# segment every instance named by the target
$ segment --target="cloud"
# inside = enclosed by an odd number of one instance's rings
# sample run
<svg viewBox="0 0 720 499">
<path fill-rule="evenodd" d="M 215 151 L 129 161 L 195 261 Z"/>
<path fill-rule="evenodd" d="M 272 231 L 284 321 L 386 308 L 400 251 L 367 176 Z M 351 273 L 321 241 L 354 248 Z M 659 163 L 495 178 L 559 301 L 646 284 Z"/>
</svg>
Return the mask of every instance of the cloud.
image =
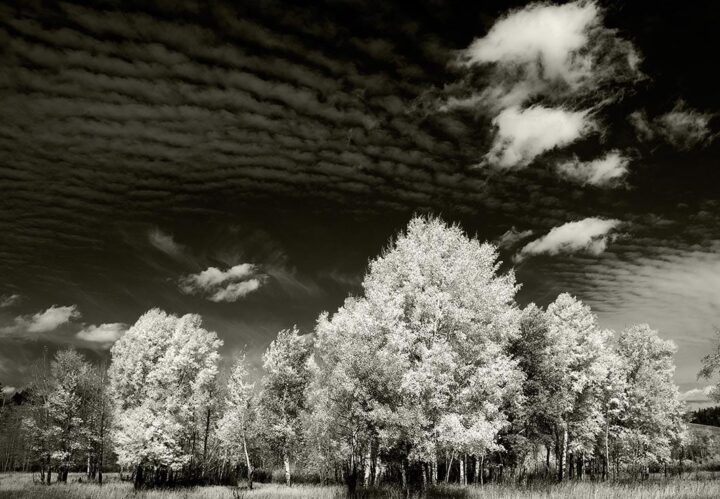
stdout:
<svg viewBox="0 0 720 499">
<path fill-rule="evenodd" d="M 607 92 L 617 92 L 620 83 L 634 82 L 643 77 L 638 69 L 640 57 L 632 44 L 618 37 L 616 31 L 602 26 L 603 13 L 595 1 L 577 1 L 559 5 L 536 3 L 511 12 L 496 22 L 484 37 L 474 40 L 469 47 L 460 53 L 460 64 L 467 66 L 491 66 L 493 72 L 491 84 L 482 92 L 486 98 L 494 97 L 501 107 L 519 105 L 536 96 L 546 94 L 573 96 L 593 94 L 599 100 L 608 98 Z M 614 82 L 614 86 L 606 87 L 605 82 Z"/>
<path fill-rule="evenodd" d="M 466 64 L 496 63 L 521 66 L 534 77 L 540 79 L 560 79 L 572 85 L 577 85 L 588 73 L 592 67 L 592 61 L 587 59 L 588 55 L 577 57 L 570 57 L 588 44 L 588 29 L 598 23 L 599 10 L 594 2 L 573 2 L 558 6 L 534 4 L 513 12 L 496 22 L 485 37 L 476 40 L 464 51 L 463 56 Z"/>
<path fill-rule="evenodd" d="M 258 289 L 264 276 L 258 276 L 256 265 L 245 263 L 231 267 L 225 272 L 215 267 L 211 267 L 197 274 L 191 274 L 180 279 L 180 290 L 187 294 L 201 294 L 211 301 L 216 302 L 226 301 L 228 302 L 235 301 Z"/>
<path fill-rule="evenodd" d="M 606 248 L 608 239 L 612 237 L 611 233 L 621 223 L 619 220 L 590 217 L 582 220 L 567 223 L 561 226 L 553 228 L 549 233 L 525 245 L 518 254 L 518 261 L 529 255 L 547 254 L 554 255 L 562 253 L 586 252 L 595 255 L 602 253 Z"/>
<path fill-rule="evenodd" d="M 21 316 L 16 318 L 16 324 L 28 332 L 33 333 L 43 333 L 52 331 L 78 317 L 82 316 L 75 305 L 65 306 L 59 306 L 53 305 L 43 312 L 39 312 L 31 316 Z"/>
<path fill-rule="evenodd" d="M 529 229 L 523 231 L 519 231 L 513 226 L 499 237 L 496 241 L 499 246 L 503 248 L 510 248 L 533 234 L 533 231 Z"/>
<path fill-rule="evenodd" d="M 525 167 L 541 154 L 557 147 L 565 146 L 575 141 L 593 129 L 593 124 L 588 117 L 588 113 L 584 111 L 570 111 L 560 108 L 548 108 L 541 106 L 532 106 L 524 110 L 514 107 L 505 109 L 493 119 L 493 123 L 497 128 L 497 133 L 492 147 L 485 157 L 485 162 L 491 165 L 508 169 Z"/>
<path fill-rule="evenodd" d="M 603 12 L 596 2 L 582 0 L 559 5 L 536 3 L 511 12 L 497 21 L 484 37 L 476 39 L 459 55 L 459 63 L 469 71 L 465 80 L 458 84 L 449 86 L 449 97 L 439 106 L 442 111 L 465 107 L 479 107 L 490 112 L 496 131 L 491 149 L 484 157 L 486 163 L 503 168 L 524 168 L 543 152 L 575 142 L 597 127 L 588 117 L 601 108 L 617 100 L 627 85 L 631 85 L 644 77 L 639 70 L 640 56 L 631 43 L 617 36 L 617 31 L 603 27 Z"/>
<path fill-rule="evenodd" d="M 636 111 L 628 116 L 630 123 L 634 126 L 638 139 L 642 141 L 648 141 L 659 138 L 680 150 L 688 150 L 701 145 L 706 145 L 716 138 L 711 133 L 709 124 L 714 115 L 710 113 L 705 113 L 688 108 L 683 100 L 679 99 L 671 111 L 649 120 L 644 110 Z"/>
<path fill-rule="evenodd" d="M 44 311 L 36 313 L 32 315 L 24 315 L 15 317 L 13 324 L 0 328 L 0 335 L 22 338 L 26 334 L 41 335 L 53 331 L 75 319 L 79 318 L 81 315 L 76 305 L 62 306 L 53 305 Z"/>
<path fill-rule="evenodd" d="M 700 359 L 712 349 L 717 342 L 716 332 L 720 326 L 718 315 L 720 305 L 720 240 L 701 245 L 682 245 L 664 238 L 641 233 L 641 222 L 633 221 L 633 237 L 618 239 L 611 252 L 600 259 L 585 259 L 574 266 L 562 261 L 547 262 L 558 270 L 543 269 L 545 274 L 555 274 L 558 287 L 571 291 L 593 307 L 603 327 L 620 330 L 634 323 L 649 322 L 666 338 L 671 338 L 678 344 L 676 380 L 686 389 L 695 388 Z"/>
<path fill-rule="evenodd" d="M 680 400 L 690 403 L 703 403 L 713 401 L 712 396 L 715 386 L 706 386 L 702 388 L 694 388 L 680 393 Z"/>
<path fill-rule="evenodd" d="M 707 140 L 710 136 L 710 131 L 708 125 L 712 115 L 687 108 L 682 100 L 678 100 L 672 111 L 660 116 L 656 120 L 656 124 L 658 132 L 666 141 L 678 149 L 687 150 L 699 145 Z"/>
<path fill-rule="evenodd" d="M 104 346 L 109 346 L 122 336 L 127 329 L 127 325 L 123 323 L 104 323 L 99 325 L 87 325 L 80 331 L 76 335 L 77 338 L 89 342 L 102 344 Z"/>
<path fill-rule="evenodd" d="M 3 396 L 11 396 L 17 391 L 16 387 L 12 386 L 3 386 L 1 391 Z"/>
<path fill-rule="evenodd" d="M 148 232 L 148 240 L 152 246 L 166 254 L 175 258 L 179 258 L 183 256 L 183 247 L 175 242 L 173 236 L 165 233 L 158 228 L 154 228 Z"/>
<path fill-rule="evenodd" d="M 589 161 L 582 162 L 576 158 L 557 165 L 557 170 L 559 174 L 568 180 L 585 185 L 603 186 L 616 185 L 628 172 L 629 158 L 622 156 L 620 152 L 615 150 L 608 153 L 603 157 Z"/>
<path fill-rule="evenodd" d="M 628 116 L 628 119 L 635 129 L 638 139 L 642 141 L 646 141 L 651 140 L 655 137 L 656 133 L 652 124 L 648 119 L 646 112 L 643 110 L 635 111 Z"/>
<path fill-rule="evenodd" d="M 7 308 L 12 306 L 19 302 L 22 297 L 18 294 L 9 294 L 5 295 L 0 295 L 0 308 Z"/>
</svg>

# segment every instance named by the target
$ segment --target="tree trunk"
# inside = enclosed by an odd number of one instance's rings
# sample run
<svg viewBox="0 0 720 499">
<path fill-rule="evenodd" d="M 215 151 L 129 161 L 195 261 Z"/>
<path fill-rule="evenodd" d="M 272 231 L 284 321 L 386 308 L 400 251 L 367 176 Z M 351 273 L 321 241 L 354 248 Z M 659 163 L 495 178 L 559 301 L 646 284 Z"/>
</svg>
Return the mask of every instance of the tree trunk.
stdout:
<svg viewBox="0 0 720 499">
<path fill-rule="evenodd" d="M 98 454 L 97 468 L 98 476 L 98 485 L 102 485 L 103 481 L 104 440 L 105 430 L 105 412 L 104 389 L 103 392 L 103 398 L 101 401 L 102 407 L 101 411 L 100 424 L 99 434 L 100 440 L 100 446 Z"/>
<path fill-rule="evenodd" d="M 546 454 L 545 471 L 546 477 L 550 475 L 550 458 L 551 450 L 549 445 L 546 445 Z"/>
<path fill-rule="evenodd" d="M 427 488 L 427 472 L 426 465 L 425 463 L 421 463 L 422 477 L 422 484 L 423 490 Z"/>
<path fill-rule="evenodd" d="M 143 467 L 142 465 L 138 465 L 135 473 L 134 488 L 135 490 L 139 490 L 142 486 L 144 477 L 143 476 Z"/>
<path fill-rule="evenodd" d="M 405 460 L 403 458 L 401 466 L 401 474 L 402 488 L 403 490 L 407 490 L 407 465 Z"/>
<path fill-rule="evenodd" d="M 581 452 L 577 458 L 577 468 L 576 472 L 577 478 L 581 482 L 584 478 L 584 456 Z"/>
<path fill-rule="evenodd" d="M 484 485 L 484 454 L 481 454 L 480 457 L 479 467 L 479 471 L 480 485 Z"/>
<path fill-rule="evenodd" d="M 285 472 L 285 477 L 286 485 L 289 486 L 291 485 L 291 480 L 290 463 L 289 454 L 287 450 L 288 449 L 285 449 L 283 455 L 284 466 Z"/>
<path fill-rule="evenodd" d="M 475 485 L 478 485 L 479 481 L 480 467 L 480 456 L 476 454 L 475 456 L 475 460 L 474 477 L 473 481 Z"/>
<path fill-rule="evenodd" d="M 450 459 L 445 461 L 447 461 L 447 467 L 446 472 L 445 483 L 447 484 L 449 483 L 450 473 L 452 465 L 454 458 L 454 452 L 449 453 Z"/>
<path fill-rule="evenodd" d="M 98 478 L 97 480 L 100 487 L 103 483 L 103 454 L 104 450 L 101 442 L 101 447 L 99 456 L 98 461 L 98 465 L 97 474 Z"/>
<path fill-rule="evenodd" d="M 459 481 L 460 485 L 465 485 L 465 461 L 464 456 L 461 456 L 459 460 Z"/>
<path fill-rule="evenodd" d="M 564 468 L 566 464 L 567 453 L 568 439 L 568 433 L 566 424 L 563 424 L 563 431 L 562 440 L 560 448 L 560 452 L 558 458 L 558 481 L 562 482 L 564 478 Z"/>
<path fill-rule="evenodd" d="M 378 454 L 375 458 L 375 469 L 374 484 L 375 486 L 379 486 L 381 477 L 382 476 L 383 468 L 380 457 Z"/>
<path fill-rule="evenodd" d="M 248 482 L 248 487 L 251 491 L 253 488 L 253 483 L 254 469 L 252 465 L 250 460 L 249 455 L 247 448 L 246 438 L 243 434 L 243 447 L 246 460 L 246 463 L 248 470 L 247 478 Z M 288 479 L 289 475 L 286 475 L 286 481 L 290 480 Z M 289 466 L 288 468 L 285 473 L 289 473 Z"/>
<path fill-rule="evenodd" d="M 604 458 L 602 474 L 602 480 L 607 482 L 608 478 L 610 464 L 609 457 L 609 421 L 606 421 L 605 436 L 604 454 Z"/>
<path fill-rule="evenodd" d="M 438 467 L 437 456 L 434 452 L 433 455 L 431 463 L 431 481 L 432 485 L 436 485 L 438 481 Z"/>
<path fill-rule="evenodd" d="M 364 487 L 369 487 L 371 483 L 371 467 L 372 459 L 371 448 L 369 445 L 365 457 L 363 464 L 364 472 L 364 479 L 363 483 Z"/>
<path fill-rule="evenodd" d="M 210 430 L 211 414 L 211 410 L 208 406 L 206 413 L 206 420 L 204 436 L 203 440 L 202 469 L 202 476 L 204 477 L 206 473 L 207 461 L 207 455 L 208 441 Z"/>
</svg>

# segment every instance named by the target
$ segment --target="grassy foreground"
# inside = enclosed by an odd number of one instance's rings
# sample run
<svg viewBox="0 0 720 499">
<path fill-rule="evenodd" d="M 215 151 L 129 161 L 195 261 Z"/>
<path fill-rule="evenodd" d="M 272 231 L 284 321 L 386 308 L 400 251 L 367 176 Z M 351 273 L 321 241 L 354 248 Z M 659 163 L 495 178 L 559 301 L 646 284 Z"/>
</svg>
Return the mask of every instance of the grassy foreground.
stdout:
<svg viewBox="0 0 720 499">
<path fill-rule="evenodd" d="M 32 474 L 0 474 L 0 498 L 39 499 L 120 499 L 124 498 L 143 499 L 265 499 L 277 498 L 286 499 L 338 499 L 348 497 L 344 488 L 339 486 L 322 486 L 300 485 L 291 487 L 275 484 L 256 484 L 255 490 L 241 490 L 231 487 L 212 486 L 169 490 L 145 491 L 135 493 L 130 483 L 120 482 L 116 476 L 110 475 L 106 484 L 101 487 L 94 484 L 78 483 L 77 476 L 70 476 L 68 484 L 54 484 L 47 486 L 33 483 Z M 543 485 L 527 488 L 497 485 L 478 487 L 441 486 L 430 490 L 425 494 L 417 492 L 407 494 L 398 489 L 385 488 L 357 492 L 352 499 L 450 498 L 455 499 L 468 498 L 509 499 L 587 498 L 600 499 L 680 499 L 701 498 L 714 499 L 720 497 L 720 480 L 677 480 L 624 484 L 598 483 L 589 482 Z"/>
</svg>

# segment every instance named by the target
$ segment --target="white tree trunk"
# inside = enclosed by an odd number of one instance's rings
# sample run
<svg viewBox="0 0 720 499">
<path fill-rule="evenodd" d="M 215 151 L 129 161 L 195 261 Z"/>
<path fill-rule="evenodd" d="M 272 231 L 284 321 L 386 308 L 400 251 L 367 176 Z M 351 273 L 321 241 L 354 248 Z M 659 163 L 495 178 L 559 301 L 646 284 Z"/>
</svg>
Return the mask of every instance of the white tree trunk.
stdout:
<svg viewBox="0 0 720 499">
<path fill-rule="evenodd" d="M 379 486 L 381 477 L 382 476 L 384 467 L 383 466 L 379 454 L 375 459 L 375 469 L 374 484 L 375 486 Z"/>
<path fill-rule="evenodd" d="M 371 449 L 369 445 L 366 454 L 363 465 L 364 467 L 364 483 L 363 481 L 365 487 L 369 487 L 371 483 L 371 468 L 372 460 Z"/>
<path fill-rule="evenodd" d="M 246 460 L 246 464 L 248 469 L 248 488 L 253 490 L 253 481 L 254 469 L 252 465 L 250 460 L 245 436 L 243 436 L 243 447 Z M 286 469 L 286 482 L 288 479 L 287 474 L 289 469 Z"/>
<path fill-rule="evenodd" d="M 437 455 L 433 453 L 433 456 L 431 464 L 431 484 L 436 485 L 438 481 L 438 468 Z"/>
<path fill-rule="evenodd" d="M 285 475 L 286 485 L 289 486 L 291 485 L 291 481 L 290 462 L 289 455 L 287 450 L 285 450 L 283 456 Z"/>
<path fill-rule="evenodd" d="M 445 484 L 449 483 L 450 472 L 452 467 L 452 465 L 454 458 L 454 452 L 450 453 L 449 454 L 449 459 L 445 462 L 447 462 L 447 467 L 446 471 Z"/>
</svg>

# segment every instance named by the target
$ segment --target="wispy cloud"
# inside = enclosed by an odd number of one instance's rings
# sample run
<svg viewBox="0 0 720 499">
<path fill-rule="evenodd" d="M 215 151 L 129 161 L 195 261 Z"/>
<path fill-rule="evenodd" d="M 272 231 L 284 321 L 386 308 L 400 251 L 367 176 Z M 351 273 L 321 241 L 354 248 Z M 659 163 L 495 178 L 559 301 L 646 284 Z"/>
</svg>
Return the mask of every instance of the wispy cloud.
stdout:
<svg viewBox="0 0 720 499">
<path fill-rule="evenodd" d="M 568 180 L 585 185 L 601 186 L 604 187 L 618 184 L 628 173 L 629 158 L 625 157 L 618 151 L 611 151 L 603 157 L 588 161 L 581 161 L 576 157 L 569 161 L 564 162 L 557 165 L 557 170 L 560 175 Z"/>
<path fill-rule="evenodd" d="M 510 248 L 514 246 L 521 241 L 533 235 L 533 231 L 529 229 L 521 231 L 518 230 L 513 226 L 499 237 L 496 241 L 499 246 L 503 248 Z"/>
<path fill-rule="evenodd" d="M 215 267 L 210 267 L 200 273 L 187 275 L 180 279 L 179 283 L 181 291 L 187 294 L 195 294 L 202 295 L 211 301 L 216 302 L 226 301 L 230 302 L 238 300 L 256 290 L 261 286 L 264 276 L 260 275 L 255 264 L 243 263 L 232 267 L 224 271 Z"/>
<path fill-rule="evenodd" d="M 14 324 L 0 329 L 1 332 L 10 335 L 21 335 L 27 333 L 33 335 L 47 333 L 53 331 L 75 319 L 79 318 L 81 315 L 76 305 L 62 306 L 53 305 L 44 311 L 29 315 L 15 317 Z"/>
<path fill-rule="evenodd" d="M 570 290 L 593 308 L 603 326 L 618 330 L 635 323 L 648 322 L 664 337 L 673 339 L 678 344 L 676 380 L 687 388 L 697 388 L 696 379 L 700 368 L 699 361 L 717 341 L 715 333 L 719 327 L 720 297 L 717 291 L 720 287 L 720 240 L 701 245 L 683 245 L 650 235 L 642 230 L 642 221 L 634 221 L 627 231 L 632 231 L 632 237 L 618 238 L 602 259 L 578 256 L 577 265 L 560 258 L 545 262 L 542 273 L 554 276 L 554 283 L 548 278 L 545 285 Z M 651 221 L 654 227 L 660 226 L 660 222 Z"/>
<path fill-rule="evenodd" d="M 157 228 L 152 228 L 148 233 L 148 240 L 153 247 L 174 258 L 181 258 L 183 255 L 183 247 L 177 243 L 176 243 L 172 234 L 168 234 Z"/>
<path fill-rule="evenodd" d="M 679 99 L 675 104 L 672 110 L 650 120 L 646 112 L 642 110 L 631 113 L 628 118 L 635 129 L 638 139 L 642 141 L 649 141 L 655 139 L 661 139 L 680 150 L 687 150 L 707 144 L 713 141 L 716 136 L 712 134 L 709 124 L 714 115 L 689 108 L 683 100 Z"/>
<path fill-rule="evenodd" d="M 684 102 L 680 100 L 676 104 L 672 111 L 658 117 L 656 121 L 659 133 L 664 137 L 666 141 L 679 149 L 687 150 L 702 144 L 710 138 L 710 130 L 708 126 L 712 115 L 687 108 Z"/>
<path fill-rule="evenodd" d="M 7 308 L 13 306 L 21 300 L 21 295 L 13 293 L 13 294 L 0 295 L 0 308 Z"/>
<path fill-rule="evenodd" d="M 110 346 L 125 333 L 128 327 L 125 323 L 104 323 L 99 325 L 87 325 L 75 335 L 78 339 L 89 342 L 99 344 L 107 349 Z"/>
<path fill-rule="evenodd" d="M 569 253 L 584 252 L 597 255 L 605 251 L 609 239 L 613 236 L 612 232 L 621 224 L 620 220 L 590 217 L 582 220 L 567 223 L 551 229 L 549 233 L 525 245 L 516 256 L 519 261 L 530 255 L 537 255 L 541 254 L 556 255 L 562 253 Z"/>
</svg>

